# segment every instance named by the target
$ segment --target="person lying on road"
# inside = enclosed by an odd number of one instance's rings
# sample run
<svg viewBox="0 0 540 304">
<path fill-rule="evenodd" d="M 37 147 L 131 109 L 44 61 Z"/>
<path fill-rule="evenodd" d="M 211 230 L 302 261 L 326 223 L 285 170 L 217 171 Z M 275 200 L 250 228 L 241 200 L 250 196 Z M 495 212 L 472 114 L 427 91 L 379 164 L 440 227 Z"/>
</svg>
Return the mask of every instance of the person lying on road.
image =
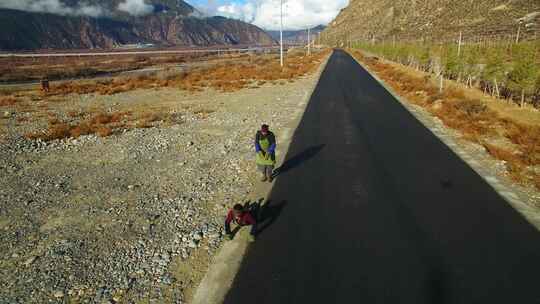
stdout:
<svg viewBox="0 0 540 304">
<path fill-rule="evenodd" d="M 256 221 L 252 214 L 247 210 L 240 204 L 236 204 L 228 213 L 225 222 L 225 231 L 231 241 L 234 237 L 235 233 L 243 226 L 251 226 L 250 235 L 249 240 L 254 242 L 256 233 L 257 225 Z M 234 230 L 234 234 L 231 230 L 231 223 L 238 225 Z"/>
<path fill-rule="evenodd" d="M 43 77 L 40 81 L 41 89 L 42 92 L 48 93 L 50 91 L 50 87 L 48 78 L 47 77 Z"/>
</svg>

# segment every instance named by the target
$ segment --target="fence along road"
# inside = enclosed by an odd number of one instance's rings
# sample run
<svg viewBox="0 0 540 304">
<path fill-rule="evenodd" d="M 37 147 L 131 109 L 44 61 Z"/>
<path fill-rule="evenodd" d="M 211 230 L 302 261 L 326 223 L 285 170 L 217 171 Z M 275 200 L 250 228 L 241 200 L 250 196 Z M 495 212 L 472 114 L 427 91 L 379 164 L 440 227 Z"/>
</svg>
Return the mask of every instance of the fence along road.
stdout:
<svg viewBox="0 0 540 304">
<path fill-rule="evenodd" d="M 354 60 L 342 51 L 336 51 L 330 59 L 293 138 L 285 163 L 268 198 L 269 204 L 260 213 L 262 232 L 250 247 L 226 300 L 226 304 L 368 303 L 455 304 L 476 303 L 540 303 L 538 288 L 538 271 L 540 267 L 540 232 L 533 227 L 480 177 L 433 134 L 418 121 Z"/>
</svg>

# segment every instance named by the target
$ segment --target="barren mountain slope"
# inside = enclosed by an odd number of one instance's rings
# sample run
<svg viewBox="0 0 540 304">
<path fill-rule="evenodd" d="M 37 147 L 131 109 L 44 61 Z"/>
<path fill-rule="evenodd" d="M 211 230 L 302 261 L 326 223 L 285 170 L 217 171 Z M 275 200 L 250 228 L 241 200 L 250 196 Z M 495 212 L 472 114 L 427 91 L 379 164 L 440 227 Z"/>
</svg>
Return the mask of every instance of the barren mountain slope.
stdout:
<svg viewBox="0 0 540 304">
<path fill-rule="evenodd" d="M 110 1 L 98 0 L 83 3 L 100 7 L 105 13 L 100 16 L 94 17 L 79 15 L 64 15 L 7 9 L 0 7 L 0 50 L 11 50 L 57 48 L 110 48 L 120 44 L 149 43 L 160 45 L 204 46 L 211 45 L 248 44 L 272 44 L 274 40 L 270 36 L 256 26 L 239 21 L 220 17 L 203 17 L 201 13 L 185 2 L 180 0 L 158 0 L 148 1 L 154 10 L 146 14 L 131 14 L 118 9 L 119 0 Z M 68 7 L 75 7 L 82 1 L 74 0 L 64 0 L 63 3 Z"/>
<path fill-rule="evenodd" d="M 502 37 L 517 34 L 519 27 L 521 37 L 532 37 L 539 32 L 540 25 L 540 0 L 516 0 L 504 1 L 482 0 L 358 0 L 351 0 L 349 6 L 343 10 L 329 26 L 325 32 L 327 39 L 337 39 L 341 40 L 347 37 L 354 39 L 407 39 L 447 39 L 455 37 L 461 31 L 464 35 L 478 37 L 495 36 Z"/>
</svg>

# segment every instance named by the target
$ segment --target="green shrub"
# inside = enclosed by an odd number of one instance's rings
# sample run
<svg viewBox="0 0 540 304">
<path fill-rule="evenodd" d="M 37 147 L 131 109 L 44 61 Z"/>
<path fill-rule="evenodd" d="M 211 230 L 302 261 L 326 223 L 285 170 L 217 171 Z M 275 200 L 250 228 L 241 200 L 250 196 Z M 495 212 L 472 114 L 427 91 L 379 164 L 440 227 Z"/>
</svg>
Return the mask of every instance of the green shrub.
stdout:
<svg viewBox="0 0 540 304">
<path fill-rule="evenodd" d="M 506 69 L 505 68 L 504 54 L 504 50 L 500 48 L 493 48 L 486 55 L 485 53 L 486 59 L 486 65 L 482 75 L 487 81 L 492 82 L 496 79 L 501 82 L 505 76 Z"/>
<path fill-rule="evenodd" d="M 521 92 L 522 100 L 522 104 L 524 101 L 525 95 L 534 93 L 536 88 L 539 75 L 539 71 L 540 67 L 536 59 L 537 55 L 536 50 L 528 45 L 517 45 L 512 48 L 513 63 L 511 72 L 508 77 L 509 79 L 509 85 L 513 90 Z"/>
<path fill-rule="evenodd" d="M 454 48 L 445 47 L 442 56 L 444 70 L 447 77 L 451 79 L 457 78 L 460 73 L 462 69 L 462 60 L 458 55 L 457 50 L 453 49 Z"/>
<path fill-rule="evenodd" d="M 438 44 L 426 42 L 410 42 L 382 43 L 358 42 L 354 44 L 355 48 L 361 49 L 390 60 L 406 65 L 416 66 L 426 71 L 430 70 L 430 63 L 436 59 L 440 60 L 445 77 L 452 79 L 466 79 L 470 77 L 481 79 L 494 86 L 496 81 L 499 87 L 503 86 L 514 92 L 514 96 L 522 93 L 526 95 L 540 94 L 540 41 L 524 42 L 508 46 L 507 41 L 488 45 L 479 43 L 463 44 L 458 57 L 458 46 L 454 43 L 448 44 Z"/>
</svg>

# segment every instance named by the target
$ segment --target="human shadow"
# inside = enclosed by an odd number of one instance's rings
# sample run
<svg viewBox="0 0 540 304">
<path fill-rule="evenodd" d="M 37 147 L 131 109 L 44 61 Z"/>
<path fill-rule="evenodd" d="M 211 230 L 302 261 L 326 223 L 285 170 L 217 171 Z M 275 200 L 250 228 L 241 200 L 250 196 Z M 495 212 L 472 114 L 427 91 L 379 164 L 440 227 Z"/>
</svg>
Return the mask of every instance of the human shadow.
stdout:
<svg viewBox="0 0 540 304">
<path fill-rule="evenodd" d="M 312 158 L 322 150 L 325 146 L 325 143 L 320 145 L 313 146 L 306 149 L 300 153 L 287 160 L 278 168 L 274 170 L 272 177 L 276 177 L 287 172 L 288 171 L 293 169 L 299 166 L 306 161 Z"/>
<path fill-rule="evenodd" d="M 231 230 L 230 237 L 232 239 L 234 239 L 239 232 L 241 230 L 242 226 L 237 226 L 239 225 L 235 226 L 235 228 Z"/>
<path fill-rule="evenodd" d="M 244 203 L 244 210 L 248 210 L 251 214 L 256 220 L 258 223 L 259 219 L 260 213 L 264 204 L 264 198 L 260 198 L 259 200 L 251 202 L 250 200 L 249 200 Z"/>
<path fill-rule="evenodd" d="M 257 223 L 257 235 L 259 235 L 276 221 L 276 220 L 280 215 L 283 210 L 283 208 L 287 205 L 287 201 L 284 200 L 279 203 L 273 204 L 271 200 L 265 202 L 262 198 L 255 202 L 249 205 L 249 209 L 252 214 L 256 219 Z"/>
</svg>

